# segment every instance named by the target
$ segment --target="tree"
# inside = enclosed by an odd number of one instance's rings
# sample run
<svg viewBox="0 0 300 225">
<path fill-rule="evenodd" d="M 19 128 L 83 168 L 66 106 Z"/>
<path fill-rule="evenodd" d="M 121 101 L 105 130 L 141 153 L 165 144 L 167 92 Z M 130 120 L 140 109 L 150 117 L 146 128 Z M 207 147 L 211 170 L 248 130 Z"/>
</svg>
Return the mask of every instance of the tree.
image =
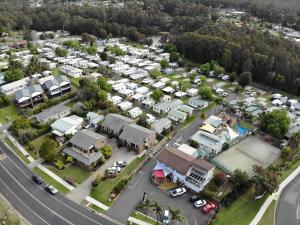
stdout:
<svg viewBox="0 0 300 225">
<path fill-rule="evenodd" d="M 214 177 L 213 179 L 214 183 L 218 186 L 220 186 L 224 184 L 226 180 L 226 174 L 223 172 L 218 172 Z"/>
<path fill-rule="evenodd" d="M 100 90 L 98 93 L 98 98 L 101 103 L 103 103 L 107 101 L 107 92 L 103 90 Z"/>
<path fill-rule="evenodd" d="M 157 219 L 158 222 L 161 216 L 162 216 L 162 212 L 163 210 L 159 203 L 158 202 L 154 202 L 150 207 L 151 207 L 156 215 Z"/>
<path fill-rule="evenodd" d="M 229 76 L 229 80 L 232 84 L 234 82 L 237 76 L 235 72 L 232 72 Z"/>
<path fill-rule="evenodd" d="M 293 150 L 289 147 L 284 147 L 281 151 L 281 157 L 285 160 L 290 160 L 292 156 L 293 152 Z"/>
<path fill-rule="evenodd" d="M 68 51 L 66 49 L 62 48 L 59 48 L 59 47 L 55 49 L 55 55 L 58 57 L 66 57 L 68 55 Z"/>
<path fill-rule="evenodd" d="M 200 66 L 201 72 L 205 75 L 207 76 L 209 73 L 211 69 L 211 67 L 210 63 L 206 63 L 201 65 Z"/>
<path fill-rule="evenodd" d="M 107 61 L 108 60 L 108 56 L 106 52 L 104 51 L 100 53 L 100 57 L 102 61 Z"/>
<path fill-rule="evenodd" d="M 169 66 L 169 62 L 165 59 L 164 59 L 160 61 L 160 65 L 162 69 L 168 68 Z"/>
<path fill-rule="evenodd" d="M 287 112 L 283 110 L 277 109 L 267 113 L 263 114 L 261 120 L 261 125 L 264 130 L 265 130 L 274 137 L 278 139 L 282 138 L 285 135 L 289 128 L 291 121 L 287 114 Z"/>
<path fill-rule="evenodd" d="M 256 194 L 261 194 L 265 192 L 271 194 L 278 189 L 279 183 L 278 178 L 276 173 L 268 169 L 265 169 L 261 166 L 254 165 L 253 168 L 254 174 L 252 178 L 253 182 L 254 180 L 256 190 Z"/>
<path fill-rule="evenodd" d="M 182 222 L 184 219 L 184 217 L 181 213 L 180 209 L 173 209 L 169 207 L 169 209 L 171 220 L 173 225 L 175 221 L 178 222 Z"/>
<path fill-rule="evenodd" d="M 172 62 L 177 62 L 179 59 L 179 53 L 177 52 L 171 52 L 170 55 L 169 59 L 171 63 Z"/>
<path fill-rule="evenodd" d="M 3 107 L 5 107 L 9 105 L 10 104 L 9 99 L 6 95 L 2 94 L 0 94 L 0 108 Z"/>
<path fill-rule="evenodd" d="M 158 102 L 164 95 L 164 94 L 160 89 L 157 89 L 153 90 L 153 91 L 151 95 L 151 98 L 154 99 L 155 102 Z"/>
<path fill-rule="evenodd" d="M 177 52 L 177 49 L 175 45 L 168 43 L 166 43 L 164 47 L 164 51 L 169 52 L 167 53 Z"/>
<path fill-rule="evenodd" d="M 112 153 L 112 147 L 108 145 L 104 145 L 106 146 L 103 146 L 100 150 L 103 155 L 105 159 L 109 159 L 111 157 Z"/>
<path fill-rule="evenodd" d="M 39 59 L 35 56 L 33 56 L 30 61 L 25 71 L 26 76 L 29 76 L 36 73 L 41 73 L 43 70 L 43 66 Z"/>
<path fill-rule="evenodd" d="M 179 81 L 179 86 L 180 90 L 184 92 L 188 90 L 187 89 L 190 87 L 190 83 L 187 81 L 181 81 L 180 83 Z"/>
<path fill-rule="evenodd" d="M 148 216 L 148 211 L 151 205 L 151 203 L 149 199 L 145 199 L 145 200 L 138 204 L 136 207 L 137 210 L 140 210 L 145 213 L 146 216 Z"/>
<path fill-rule="evenodd" d="M 11 82 L 22 79 L 23 77 L 24 79 L 24 72 L 20 69 L 11 69 L 13 70 L 9 70 L 4 74 L 4 78 L 6 82 Z"/>
<path fill-rule="evenodd" d="M 15 120 L 12 125 L 12 129 L 13 129 L 17 130 L 30 128 L 30 122 L 29 120 L 24 118 L 19 117 L 16 119 Z"/>
<path fill-rule="evenodd" d="M 86 49 L 86 50 L 89 55 L 96 55 L 97 51 L 97 47 L 95 46 L 91 46 Z"/>
<path fill-rule="evenodd" d="M 147 122 L 147 119 L 145 114 L 142 114 L 139 118 L 137 122 L 137 124 L 141 126 L 146 128 L 150 128 L 150 126 Z"/>
<path fill-rule="evenodd" d="M 103 90 L 107 92 L 111 92 L 112 90 L 112 86 L 108 83 L 106 78 L 104 77 L 99 77 L 97 80 L 97 84 L 101 90 Z"/>
<path fill-rule="evenodd" d="M 217 64 L 214 64 L 213 67 L 213 72 L 214 70 L 215 74 L 220 75 L 220 74 L 224 74 L 225 72 L 224 68 Z"/>
<path fill-rule="evenodd" d="M 50 162 L 52 162 L 56 158 L 58 153 L 57 150 L 57 146 L 58 148 L 57 142 L 51 139 L 48 138 L 44 140 L 39 150 L 39 156 L 45 159 L 45 161 Z"/>
<path fill-rule="evenodd" d="M 243 72 L 239 78 L 238 82 L 240 86 L 241 85 L 243 87 L 247 86 L 252 80 L 252 74 L 249 72 Z"/>
<path fill-rule="evenodd" d="M 214 98 L 212 91 L 212 89 L 208 86 L 201 86 L 199 89 L 198 93 L 201 97 L 203 99 L 208 101 L 212 101 Z"/>
<path fill-rule="evenodd" d="M 238 169 L 234 171 L 234 174 L 231 178 L 230 176 L 230 181 L 234 187 L 235 188 L 239 191 L 245 189 L 249 184 L 249 179 L 250 181 L 248 174 L 246 172 L 242 171 L 239 169 Z"/>
<path fill-rule="evenodd" d="M 158 79 L 161 75 L 162 77 L 162 74 L 159 70 L 155 69 L 152 70 L 151 71 L 150 69 L 149 74 L 152 79 Z"/>
</svg>

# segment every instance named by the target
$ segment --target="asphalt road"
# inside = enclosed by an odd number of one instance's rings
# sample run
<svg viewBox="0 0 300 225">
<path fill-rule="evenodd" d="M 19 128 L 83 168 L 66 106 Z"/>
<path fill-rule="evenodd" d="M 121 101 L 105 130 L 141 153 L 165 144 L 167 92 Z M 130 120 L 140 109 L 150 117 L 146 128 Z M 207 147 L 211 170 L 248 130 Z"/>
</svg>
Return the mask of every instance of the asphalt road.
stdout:
<svg viewBox="0 0 300 225">
<path fill-rule="evenodd" d="M 298 225 L 297 218 L 297 210 L 299 206 L 300 192 L 300 173 L 295 179 L 288 184 L 288 186 L 283 189 L 277 203 L 276 212 L 276 225 Z"/>
<path fill-rule="evenodd" d="M 53 196 L 44 191 L 42 186 L 38 186 L 31 180 L 32 172 L 0 141 L 0 191 L 16 210 L 33 225 L 110 225 L 121 224 L 106 216 L 101 216 L 67 199 L 59 193 Z"/>
</svg>

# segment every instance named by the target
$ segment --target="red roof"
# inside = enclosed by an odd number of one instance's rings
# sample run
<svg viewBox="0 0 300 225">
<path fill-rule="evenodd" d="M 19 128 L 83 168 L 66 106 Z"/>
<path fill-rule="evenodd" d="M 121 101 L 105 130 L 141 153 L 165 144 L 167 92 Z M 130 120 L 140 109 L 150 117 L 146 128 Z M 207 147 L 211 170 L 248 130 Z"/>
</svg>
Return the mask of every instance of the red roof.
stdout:
<svg viewBox="0 0 300 225">
<path fill-rule="evenodd" d="M 158 178 L 165 178 L 165 176 L 163 170 L 156 170 L 154 171 L 153 172 L 154 176 Z"/>
</svg>

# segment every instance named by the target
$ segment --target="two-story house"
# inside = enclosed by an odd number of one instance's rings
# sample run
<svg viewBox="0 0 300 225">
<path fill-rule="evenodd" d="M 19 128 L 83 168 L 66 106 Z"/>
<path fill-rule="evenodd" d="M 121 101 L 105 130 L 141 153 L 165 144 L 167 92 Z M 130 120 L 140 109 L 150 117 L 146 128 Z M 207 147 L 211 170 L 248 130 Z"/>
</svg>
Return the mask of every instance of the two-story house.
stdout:
<svg viewBox="0 0 300 225">
<path fill-rule="evenodd" d="M 39 85 L 31 85 L 20 90 L 16 91 L 15 96 L 15 103 L 21 108 L 25 107 L 30 106 L 34 107 L 34 104 L 40 102 L 44 101 L 44 97 L 43 94 L 44 92 L 41 86 Z"/>
<path fill-rule="evenodd" d="M 184 185 L 193 191 L 199 193 L 208 183 L 213 177 L 214 165 L 203 159 L 199 159 L 191 155 L 189 155 L 175 148 L 171 147 L 166 147 L 160 154 L 157 163 L 152 173 L 152 179 L 154 183 L 159 184 L 166 182 L 170 182 L 179 183 Z"/>
<path fill-rule="evenodd" d="M 55 78 L 50 80 L 46 80 L 43 85 L 47 93 L 50 97 L 54 97 L 58 95 L 62 95 L 62 94 L 71 90 L 71 84 L 69 80 L 66 76 L 56 76 Z"/>
</svg>

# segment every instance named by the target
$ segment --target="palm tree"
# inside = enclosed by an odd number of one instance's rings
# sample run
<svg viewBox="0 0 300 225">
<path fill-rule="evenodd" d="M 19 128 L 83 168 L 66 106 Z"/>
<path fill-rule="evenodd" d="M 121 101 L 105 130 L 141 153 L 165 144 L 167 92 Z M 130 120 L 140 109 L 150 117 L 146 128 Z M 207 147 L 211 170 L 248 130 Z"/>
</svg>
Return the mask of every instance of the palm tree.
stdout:
<svg viewBox="0 0 300 225">
<path fill-rule="evenodd" d="M 180 209 L 173 209 L 169 207 L 169 211 L 171 216 L 172 225 L 174 222 L 175 221 L 182 222 L 184 219 L 184 217 L 181 213 Z"/>
<path fill-rule="evenodd" d="M 149 199 L 145 199 L 145 200 L 141 202 L 141 203 L 136 206 L 136 209 L 139 210 L 143 211 L 145 214 L 147 218 L 148 216 L 148 210 L 151 204 L 150 205 L 150 201 Z"/>
<path fill-rule="evenodd" d="M 158 202 L 154 202 L 150 207 L 154 209 L 153 210 L 157 217 L 157 221 L 159 221 L 160 217 L 161 219 L 163 209 L 162 208 Z"/>
</svg>

